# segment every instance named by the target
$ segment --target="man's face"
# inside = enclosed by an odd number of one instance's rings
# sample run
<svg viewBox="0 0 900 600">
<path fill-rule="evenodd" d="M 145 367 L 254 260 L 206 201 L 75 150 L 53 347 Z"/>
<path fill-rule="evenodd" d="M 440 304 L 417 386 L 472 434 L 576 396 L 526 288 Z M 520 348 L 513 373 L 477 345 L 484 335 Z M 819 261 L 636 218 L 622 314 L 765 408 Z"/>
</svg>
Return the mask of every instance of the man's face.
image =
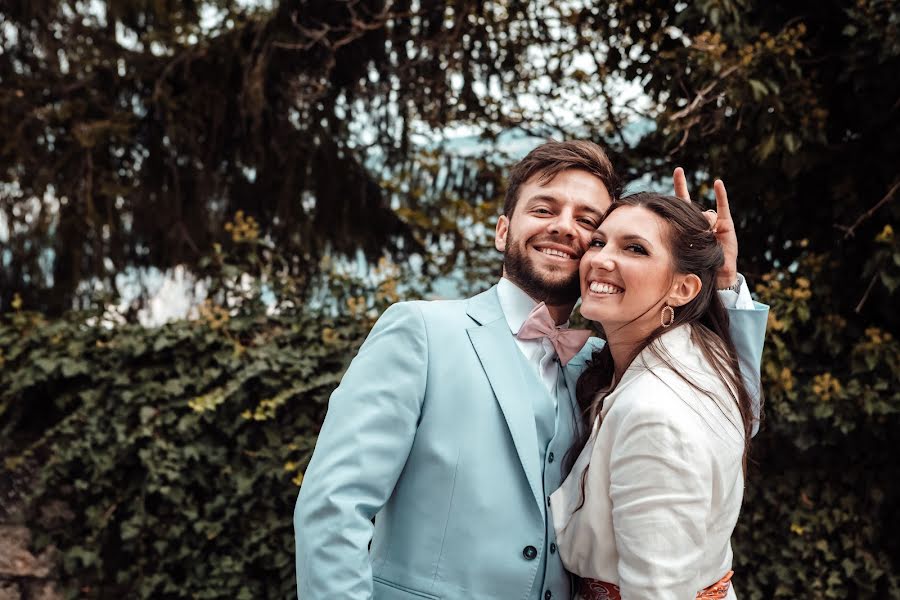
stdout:
<svg viewBox="0 0 900 600">
<path fill-rule="evenodd" d="M 611 196 L 600 178 L 579 170 L 566 170 L 547 182 L 540 183 L 540 174 L 535 175 L 521 186 L 518 201 L 511 217 L 501 216 L 497 224 L 495 236 L 495 247 L 504 253 L 504 275 L 536 300 L 552 305 L 574 303 L 579 295 L 579 261 L 586 249 L 602 215 L 611 203 Z"/>
</svg>

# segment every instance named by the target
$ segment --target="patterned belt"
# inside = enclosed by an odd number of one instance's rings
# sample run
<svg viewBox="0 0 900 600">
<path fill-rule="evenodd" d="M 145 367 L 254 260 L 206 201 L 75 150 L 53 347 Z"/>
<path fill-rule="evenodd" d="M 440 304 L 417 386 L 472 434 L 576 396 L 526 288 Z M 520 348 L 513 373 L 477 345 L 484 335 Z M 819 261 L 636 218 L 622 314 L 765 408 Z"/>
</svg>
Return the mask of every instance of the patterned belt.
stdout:
<svg viewBox="0 0 900 600">
<path fill-rule="evenodd" d="M 621 600 L 620 590 L 618 586 L 610 583 L 594 579 L 581 578 L 579 588 L 579 595 L 582 600 Z M 697 593 L 696 599 L 701 600 L 722 600 L 726 598 L 731 585 L 731 579 L 733 575 L 734 571 L 729 571 L 722 579 Z"/>
</svg>

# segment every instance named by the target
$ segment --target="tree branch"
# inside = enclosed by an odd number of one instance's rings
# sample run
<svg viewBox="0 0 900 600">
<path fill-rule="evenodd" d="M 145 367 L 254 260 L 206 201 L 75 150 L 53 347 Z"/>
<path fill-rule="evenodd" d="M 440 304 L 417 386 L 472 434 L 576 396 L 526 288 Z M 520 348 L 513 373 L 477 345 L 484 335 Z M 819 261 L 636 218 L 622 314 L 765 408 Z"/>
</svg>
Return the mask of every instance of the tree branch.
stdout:
<svg viewBox="0 0 900 600">
<path fill-rule="evenodd" d="M 844 240 L 849 239 L 855 235 L 855 230 L 864 222 L 875 214 L 875 212 L 892 199 L 900 187 L 900 180 L 897 180 L 883 198 L 871 208 L 863 214 L 850 226 L 835 225 L 835 227 L 845 231 Z"/>
<path fill-rule="evenodd" d="M 697 108 L 713 99 L 705 97 L 712 92 L 718 84 L 727 78 L 738 69 L 738 65 L 733 65 L 726 69 L 712 82 L 697 92 L 693 100 L 683 109 L 673 114 L 669 120 L 674 121 L 686 117 Z"/>
<path fill-rule="evenodd" d="M 879 275 L 879 271 L 877 269 L 875 273 L 871 279 L 863 296 L 858 304 L 855 309 L 855 313 L 859 314 L 862 309 L 864 304 L 868 298 L 877 280 Z"/>
</svg>

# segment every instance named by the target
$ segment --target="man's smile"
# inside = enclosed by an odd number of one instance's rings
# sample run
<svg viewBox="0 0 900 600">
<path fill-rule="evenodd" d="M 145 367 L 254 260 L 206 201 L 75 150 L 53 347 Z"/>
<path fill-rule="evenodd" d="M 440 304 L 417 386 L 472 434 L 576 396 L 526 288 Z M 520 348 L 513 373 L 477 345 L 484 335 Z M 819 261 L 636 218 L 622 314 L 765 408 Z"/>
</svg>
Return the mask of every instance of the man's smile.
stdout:
<svg viewBox="0 0 900 600">
<path fill-rule="evenodd" d="M 556 244 L 537 244 L 532 247 L 537 251 L 547 256 L 563 259 L 567 261 L 576 261 L 580 258 L 580 254 L 568 247 Z"/>
</svg>

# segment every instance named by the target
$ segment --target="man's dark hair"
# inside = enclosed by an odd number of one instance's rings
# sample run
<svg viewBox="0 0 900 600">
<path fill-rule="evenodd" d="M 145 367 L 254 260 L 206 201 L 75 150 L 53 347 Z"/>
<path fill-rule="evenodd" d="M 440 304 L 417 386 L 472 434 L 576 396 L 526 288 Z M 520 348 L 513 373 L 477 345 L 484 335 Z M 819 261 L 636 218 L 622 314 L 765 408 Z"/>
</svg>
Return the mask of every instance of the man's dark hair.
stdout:
<svg viewBox="0 0 900 600">
<path fill-rule="evenodd" d="M 602 181 L 612 199 L 618 198 L 622 192 L 620 179 L 615 173 L 611 162 L 600 146 L 587 140 L 562 141 L 550 141 L 541 145 L 534 149 L 511 169 L 504 204 L 503 213 L 510 219 L 517 203 L 521 186 L 537 174 L 541 183 L 546 183 L 564 170 L 581 170 L 597 177 Z"/>
</svg>

